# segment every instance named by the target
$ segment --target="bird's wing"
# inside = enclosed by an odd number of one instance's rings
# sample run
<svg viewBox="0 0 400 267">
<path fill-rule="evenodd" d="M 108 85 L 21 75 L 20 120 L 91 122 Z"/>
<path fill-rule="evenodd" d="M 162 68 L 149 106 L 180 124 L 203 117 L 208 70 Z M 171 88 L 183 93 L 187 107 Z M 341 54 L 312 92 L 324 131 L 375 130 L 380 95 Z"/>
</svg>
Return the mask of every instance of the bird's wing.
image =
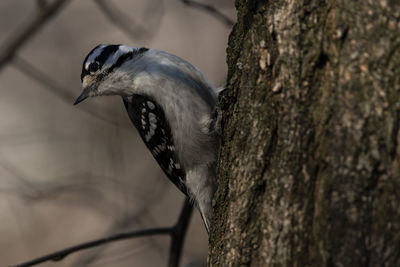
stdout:
<svg viewBox="0 0 400 267">
<path fill-rule="evenodd" d="M 185 185 L 185 177 L 186 175 L 182 165 L 177 157 L 170 127 L 164 113 L 163 109 L 150 97 L 136 94 L 132 96 L 131 100 L 124 99 L 124 103 L 129 116 L 134 125 L 138 131 L 142 139 L 164 172 L 173 183 L 186 195 L 188 195 L 187 189 Z"/>
</svg>

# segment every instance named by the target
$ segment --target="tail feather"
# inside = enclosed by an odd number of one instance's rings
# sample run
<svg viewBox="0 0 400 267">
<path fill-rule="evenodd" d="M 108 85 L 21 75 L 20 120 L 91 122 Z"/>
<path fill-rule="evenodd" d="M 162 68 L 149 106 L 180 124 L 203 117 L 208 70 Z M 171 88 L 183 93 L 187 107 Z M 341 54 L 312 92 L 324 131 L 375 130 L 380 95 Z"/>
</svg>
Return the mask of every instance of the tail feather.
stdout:
<svg viewBox="0 0 400 267">
<path fill-rule="evenodd" d="M 210 224 L 209 219 L 207 219 L 205 215 L 200 211 L 200 214 L 206 229 L 206 230 L 209 235 L 210 229 Z"/>
</svg>

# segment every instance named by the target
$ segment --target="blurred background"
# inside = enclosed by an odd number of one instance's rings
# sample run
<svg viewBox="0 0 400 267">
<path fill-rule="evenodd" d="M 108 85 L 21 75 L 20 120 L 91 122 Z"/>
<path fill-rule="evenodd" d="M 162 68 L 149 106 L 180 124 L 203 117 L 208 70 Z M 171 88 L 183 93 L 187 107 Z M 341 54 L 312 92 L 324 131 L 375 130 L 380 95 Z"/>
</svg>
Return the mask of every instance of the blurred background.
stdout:
<svg viewBox="0 0 400 267">
<path fill-rule="evenodd" d="M 88 52 L 99 43 L 124 44 L 165 50 L 186 59 L 199 69 L 214 86 L 221 86 L 225 81 L 227 69 L 225 61 L 227 40 L 232 26 L 213 14 L 199 8 L 189 6 L 178 0 L 111 0 L 50 1 L 1 0 L 0 6 L 0 266 L 9 266 L 76 244 L 116 233 L 175 224 L 185 197 L 167 179 L 143 144 L 128 117 L 120 97 L 99 97 L 75 106 L 71 105 L 81 92 L 80 75 L 82 62 Z M 156 236 L 122 241 L 76 253 L 59 262 L 48 262 L 40 266 L 167 266 L 169 238 Z M 196 209 L 190 224 L 184 247 L 182 266 L 205 266 L 207 253 L 207 234 Z M 230 19 L 235 20 L 234 0 L 208 1 L 198 0 L 199 3 L 210 4 Z"/>
</svg>

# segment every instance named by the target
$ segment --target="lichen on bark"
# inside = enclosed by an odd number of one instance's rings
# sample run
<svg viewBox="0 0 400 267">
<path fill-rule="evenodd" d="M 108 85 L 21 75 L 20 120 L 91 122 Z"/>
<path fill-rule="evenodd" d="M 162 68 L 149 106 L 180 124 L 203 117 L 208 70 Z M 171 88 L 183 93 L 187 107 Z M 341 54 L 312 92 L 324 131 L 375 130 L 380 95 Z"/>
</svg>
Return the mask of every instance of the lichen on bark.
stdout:
<svg viewBox="0 0 400 267">
<path fill-rule="evenodd" d="M 399 119 L 400 113 L 400 5 L 395 1 L 384 0 L 376 1 L 293 0 L 263 1 L 236 1 L 239 19 L 231 34 L 228 46 L 228 87 L 220 98 L 222 143 L 218 168 L 219 186 L 215 199 L 213 225 L 210 240 L 209 266 L 400 266 L 400 169 L 399 165 L 400 145 Z"/>
</svg>

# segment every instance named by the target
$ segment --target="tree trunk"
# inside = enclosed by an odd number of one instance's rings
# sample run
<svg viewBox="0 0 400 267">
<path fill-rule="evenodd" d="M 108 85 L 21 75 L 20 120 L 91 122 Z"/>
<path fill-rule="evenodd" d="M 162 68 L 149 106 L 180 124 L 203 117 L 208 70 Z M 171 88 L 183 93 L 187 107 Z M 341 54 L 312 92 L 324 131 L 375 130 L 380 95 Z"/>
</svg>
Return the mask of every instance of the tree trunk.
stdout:
<svg viewBox="0 0 400 267">
<path fill-rule="evenodd" d="M 216 194 L 210 245 L 209 266 L 400 266 L 400 133 L 399 128 L 400 106 L 400 5 L 398 0 L 305 0 L 301 1 L 289 0 L 265 1 L 236 1 L 238 20 L 229 39 L 228 56 L 228 89 L 222 93 L 220 103 L 222 118 L 220 124 L 222 139 L 218 168 L 219 188 Z"/>
</svg>

